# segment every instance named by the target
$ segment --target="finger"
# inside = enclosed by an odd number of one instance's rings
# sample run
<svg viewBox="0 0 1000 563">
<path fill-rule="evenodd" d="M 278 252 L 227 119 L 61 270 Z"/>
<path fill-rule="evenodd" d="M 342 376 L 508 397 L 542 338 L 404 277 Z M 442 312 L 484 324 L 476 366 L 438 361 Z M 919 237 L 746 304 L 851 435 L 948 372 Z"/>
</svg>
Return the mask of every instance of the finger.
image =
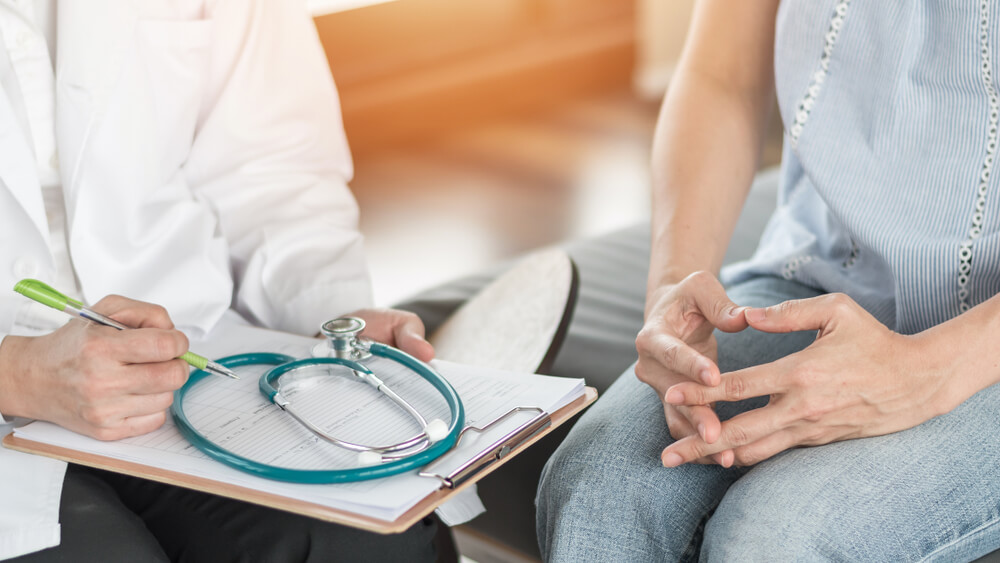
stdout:
<svg viewBox="0 0 1000 563">
<path fill-rule="evenodd" d="M 161 392 L 163 393 L 134 395 L 129 396 L 122 411 L 122 419 L 126 419 L 137 417 L 141 417 L 166 411 L 172 405 L 174 396 L 173 392 Z"/>
<path fill-rule="evenodd" d="M 770 458 L 779 453 L 798 445 L 795 434 L 787 430 L 782 430 L 751 443 L 732 450 L 736 458 L 730 463 L 739 466 L 751 466 Z"/>
<path fill-rule="evenodd" d="M 678 406 L 674 408 L 684 417 L 699 436 L 708 443 L 714 443 L 718 438 L 721 432 L 721 423 L 716 413 L 711 407 L 703 405 L 698 405 L 694 406 Z"/>
<path fill-rule="evenodd" d="M 751 443 L 783 429 L 783 425 L 778 422 L 776 408 L 769 406 L 748 411 L 730 419 L 722 424 L 722 430 L 718 440 L 710 445 L 697 435 L 684 438 L 665 448 L 661 455 L 662 464 L 667 467 L 674 467 L 691 462 L 701 457 L 709 456 L 723 451 L 740 447 Z"/>
<path fill-rule="evenodd" d="M 173 329 L 174 325 L 165 308 L 159 305 L 135 300 L 117 295 L 109 295 L 100 300 L 93 306 L 93 310 L 109 317 L 131 328 L 150 328 Z"/>
<path fill-rule="evenodd" d="M 751 308 L 746 310 L 745 316 L 751 327 L 764 332 L 779 333 L 823 329 L 835 315 L 842 314 L 857 307 L 853 300 L 842 294 L 829 294 L 807 299 L 786 301 L 770 307 L 762 308 Z"/>
<path fill-rule="evenodd" d="M 424 337 L 424 327 L 420 318 L 411 312 L 389 309 L 362 309 L 350 314 L 350 316 L 359 317 L 367 323 L 362 335 L 366 337 L 398 348 L 423 361 L 428 361 L 434 358 L 434 348 Z"/>
<path fill-rule="evenodd" d="M 422 322 L 415 314 L 398 312 L 399 320 L 393 323 L 393 337 L 397 347 L 422 361 L 430 361 L 434 356 L 433 346 L 424 339 L 425 330 Z"/>
<path fill-rule="evenodd" d="M 386 309 L 361 309 L 344 316 L 360 318 L 365 322 L 365 327 L 361 334 L 366 338 L 380 342 L 391 344 L 392 335 L 391 324 L 392 320 L 391 315 L 391 311 Z"/>
<path fill-rule="evenodd" d="M 126 380 L 128 384 L 123 390 L 131 394 L 140 395 L 170 393 L 185 385 L 190 373 L 190 368 L 184 360 L 176 359 L 165 362 L 126 365 Z"/>
<path fill-rule="evenodd" d="M 734 457 L 733 450 L 724 450 L 693 459 L 684 459 L 672 449 L 678 444 L 682 444 L 692 440 L 697 439 L 697 433 L 692 432 L 690 435 L 675 442 L 666 448 L 661 454 L 661 462 L 664 467 L 675 467 L 687 463 L 693 463 L 705 465 L 719 465 L 727 468 L 732 466 Z"/>
<path fill-rule="evenodd" d="M 108 338 L 114 360 L 127 364 L 164 362 L 182 356 L 188 349 L 188 341 L 185 335 L 175 330 L 168 330 L 156 328 L 148 328 L 116 332 Z"/>
<path fill-rule="evenodd" d="M 716 386 L 706 386 L 691 382 L 684 382 L 671 386 L 665 395 L 665 402 L 675 405 L 701 405 L 714 403 L 720 401 L 733 402 L 750 398 L 785 392 L 788 387 L 784 382 L 784 376 L 787 372 L 783 359 L 774 362 L 727 373 L 721 376 L 721 384 Z"/>
<path fill-rule="evenodd" d="M 106 441 L 122 439 L 147 433 L 157 429 L 162 426 L 166 419 L 166 413 L 164 409 L 158 412 L 130 417 L 124 419 L 121 423 L 112 427 L 93 428 L 87 433 L 97 439 Z"/>
<path fill-rule="evenodd" d="M 701 381 L 707 385 L 717 385 L 721 379 L 721 375 L 715 363 L 680 339 L 668 334 L 658 333 L 647 342 L 644 347 L 646 353 L 650 355 L 660 364 L 672 372 L 680 374 L 694 381 Z"/>
<path fill-rule="evenodd" d="M 666 369 L 656 361 L 641 358 L 635 365 L 634 372 L 637 379 L 642 382 L 651 387 L 660 399 L 663 400 L 668 389 L 679 381 L 684 381 L 687 377 L 686 375 Z"/>
<path fill-rule="evenodd" d="M 665 417 L 670 435 L 675 441 L 697 433 L 697 429 L 693 426 L 684 413 L 680 412 L 679 408 L 668 405 L 665 405 Z"/>
<path fill-rule="evenodd" d="M 167 392 L 155 394 L 126 394 L 108 398 L 101 404 L 94 404 L 80 410 L 77 422 L 71 423 L 78 431 L 102 440 L 118 439 L 135 433 L 128 430 L 130 419 L 142 420 L 150 416 L 163 415 L 173 402 L 173 393 Z"/>
<path fill-rule="evenodd" d="M 726 332 L 737 332 L 744 329 L 748 326 L 743 307 L 739 306 L 729 298 L 723 286 L 715 276 L 706 272 L 698 272 L 685 279 L 691 289 L 691 295 L 700 313 L 714 326 Z"/>
<path fill-rule="evenodd" d="M 665 405 L 665 413 L 666 419 L 671 436 L 676 440 L 698 433 L 697 430 L 693 427 L 684 413 L 680 412 L 680 408 Z M 695 460 L 695 463 L 707 465 L 714 464 L 721 464 L 722 456 L 727 452 L 722 452 L 712 456 Z M 731 458 L 731 451 L 729 451 Z"/>
<path fill-rule="evenodd" d="M 726 450 L 724 451 L 710 456 L 717 464 L 725 468 L 733 467 L 735 457 L 734 450 Z"/>
<path fill-rule="evenodd" d="M 127 431 L 127 436 L 135 436 L 147 433 L 155 430 L 161 427 L 164 423 L 166 419 L 166 409 L 149 414 L 129 417 L 125 419 L 125 424 Z"/>
</svg>

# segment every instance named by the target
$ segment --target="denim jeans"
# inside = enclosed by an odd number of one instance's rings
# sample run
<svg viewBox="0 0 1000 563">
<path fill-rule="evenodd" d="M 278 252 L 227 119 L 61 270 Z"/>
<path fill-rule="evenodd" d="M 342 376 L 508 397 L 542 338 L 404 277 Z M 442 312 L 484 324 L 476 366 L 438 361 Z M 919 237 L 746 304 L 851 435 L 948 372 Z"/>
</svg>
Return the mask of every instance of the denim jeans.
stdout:
<svg viewBox="0 0 1000 563">
<path fill-rule="evenodd" d="M 949 413 L 899 433 L 790 450 L 747 469 L 692 464 L 670 469 L 661 466 L 659 452 L 672 441 L 665 423 L 661 400 L 652 389 L 638 381 L 630 368 L 579 421 L 545 467 L 536 500 L 539 543 L 546 561 L 882 561 L 968 561 L 1000 547 L 1000 384 L 986 388 Z M 725 372 L 772 361 L 808 346 L 815 336 L 811 331 L 771 336 L 751 329 L 735 334 L 717 333 L 720 369 Z M 815 290 L 783 279 L 757 278 L 728 289 L 737 304 L 760 306 L 817 295 Z M 738 403 L 718 403 L 721 418 L 764 405 L 766 398 Z"/>
</svg>

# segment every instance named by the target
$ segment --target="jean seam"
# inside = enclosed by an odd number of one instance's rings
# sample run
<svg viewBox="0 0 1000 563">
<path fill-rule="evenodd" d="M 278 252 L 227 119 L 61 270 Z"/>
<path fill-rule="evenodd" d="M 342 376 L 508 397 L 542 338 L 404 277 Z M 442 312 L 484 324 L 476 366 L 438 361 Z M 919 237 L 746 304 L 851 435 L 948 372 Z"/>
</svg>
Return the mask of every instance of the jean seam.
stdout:
<svg viewBox="0 0 1000 563">
<path fill-rule="evenodd" d="M 921 562 L 930 561 L 938 554 L 950 548 L 983 531 L 987 530 L 1000 524 L 1000 517 L 995 517 L 984 523 L 978 527 L 956 538 L 950 542 L 939 546 L 920 560 Z"/>
</svg>

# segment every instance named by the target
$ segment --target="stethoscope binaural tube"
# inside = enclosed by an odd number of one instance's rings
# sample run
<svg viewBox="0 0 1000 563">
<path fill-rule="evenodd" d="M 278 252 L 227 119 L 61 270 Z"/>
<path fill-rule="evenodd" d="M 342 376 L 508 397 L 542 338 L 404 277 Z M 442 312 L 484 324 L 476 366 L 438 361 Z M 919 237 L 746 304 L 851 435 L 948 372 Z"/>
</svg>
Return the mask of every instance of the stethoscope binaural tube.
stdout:
<svg viewBox="0 0 1000 563">
<path fill-rule="evenodd" d="M 324 357 L 299 360 L 280 365 L 270 370 L 259 379 L 259 390 L 276 405 L 284 410 L 301 424 L 323 440 L 342 448 L 358 452 L 370 452 L 382 454 L 404 451 L 419 447 L 423 449 L 443 436 L 433 434 L 433 429 L 429 431 L 426 419 L 410 404 L 393 391 L 372 372 L 367 366 L 352 360 L 333 357 Z M 289 400 L 282 395 L 277 387 L 277 383 L 281 377 L 302 370 L 306 370 L 318 365 L 337 365 L 347 367 L 360 379 L 385 395 L 417 421 L 422 431 L 418 434 L 397 444 L 378 446 L 358 444 L 337 438 L 329 434 L 298 413 Z M 381 462 L 382 458 L 373 461 Z"/>
</svg>

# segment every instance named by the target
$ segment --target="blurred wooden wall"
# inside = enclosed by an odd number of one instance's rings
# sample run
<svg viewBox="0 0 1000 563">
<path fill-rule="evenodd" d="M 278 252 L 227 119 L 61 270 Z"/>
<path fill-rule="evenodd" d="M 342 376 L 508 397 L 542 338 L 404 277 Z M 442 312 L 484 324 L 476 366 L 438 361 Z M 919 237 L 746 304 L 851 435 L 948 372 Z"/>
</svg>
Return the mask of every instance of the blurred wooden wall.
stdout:
<svg viewBox="0 0 1000 563">
<path fill-rule="evenodd" d="M 525 109 L 543 107 L 604 90 L 630 87 L 635 59 L 636 26 L 634 2 L 627 0 L 398 0 L 393 2 L 317 17 L 316 24 L 341 95 L 345 126 L 353 150 L 357 153 L 453 129 Z"/>
</svg>

